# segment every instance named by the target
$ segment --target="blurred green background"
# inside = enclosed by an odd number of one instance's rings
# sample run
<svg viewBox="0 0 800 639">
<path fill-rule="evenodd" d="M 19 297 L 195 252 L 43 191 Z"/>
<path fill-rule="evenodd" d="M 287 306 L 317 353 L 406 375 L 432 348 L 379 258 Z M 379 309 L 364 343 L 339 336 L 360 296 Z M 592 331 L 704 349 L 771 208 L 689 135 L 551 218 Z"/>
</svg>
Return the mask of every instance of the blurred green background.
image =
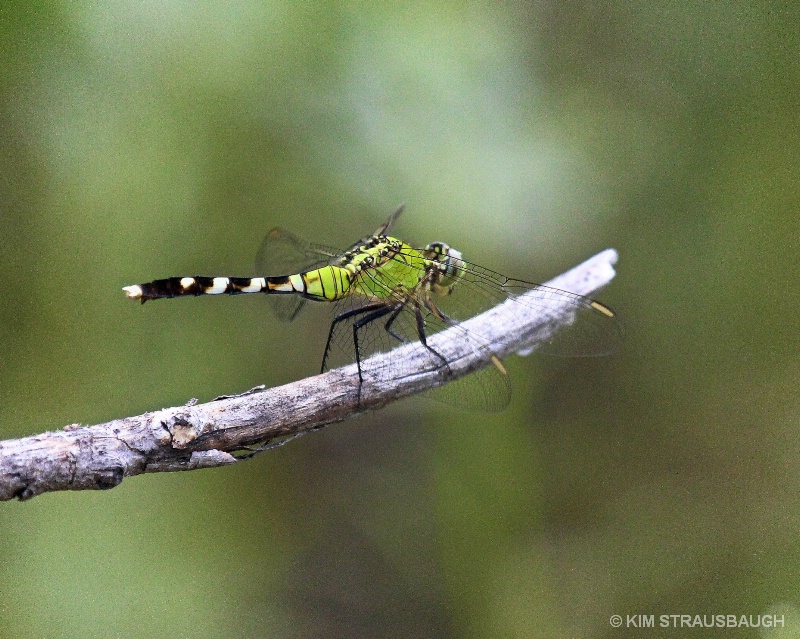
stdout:
<svg viewBox="0 0 800 639">
<path fill-rule="evenodd" d="M 478 263 L 515 277 L 541 282 L 609 246 L 620 251 L 619 276 L 600 297 L 624 316 L 629 336 L 620 354 L 587 361 L 534 357 L 509 359 L 515 390 L 513 404 L 502 414 L 474 414 L 415 398 L 327 429 L 233 468 L 132 478 L 110 492 L 66 492 L 0 505 L 0 637 L 506 637 L 800 637 L 800 388 L 798 286 L 800 275 L 800 12 L 787 3 L 581 2 L 494 3 L 94 2 L 5 0 L 0 6 L 0 349 L 0 437 L 19 437 L 77 422 L 89 424 L 316 373 L 326 329 L 308 320 L 279 325 L 259 298 L 190 299 L 139 306 L 125 300 L 120 286 L 181 274 L 252 274 L 252 259 L 267 229 L 283 225 L 312 240 L 343 247 L 377 227 L 400 201 L 408 206 L 395 234 L 416 243 L 444 240 Z M 612 616 L 687 614 L 785 615 L 783 629 L 751 630 L 610 627 Z"/>
</svg>

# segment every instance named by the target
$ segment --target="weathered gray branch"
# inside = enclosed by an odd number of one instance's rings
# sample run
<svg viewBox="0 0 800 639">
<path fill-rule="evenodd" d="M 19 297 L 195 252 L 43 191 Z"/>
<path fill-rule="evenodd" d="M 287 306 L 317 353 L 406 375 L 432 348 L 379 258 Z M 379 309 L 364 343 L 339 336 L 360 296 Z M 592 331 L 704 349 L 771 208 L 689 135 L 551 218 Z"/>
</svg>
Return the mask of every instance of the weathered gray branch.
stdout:
<svg viewBox="0 0 800 639">
<path fill-rule="evenodd" d="M 429 371 L 378 385 L 365 383 L 358 398 L 358 376 L 355 364 L 282 386 L 218 399 L 204 404 L 189 404 L 87 427 L 70 426 L 60 430 L 0 443 L 0 500 L 28 499 L 45 492 L 61 490 L 106 489 L 117 486 L 124 478 L 147 472 L 166 472 L 220 466 L 239 462 L 232 452 L 272 439 L 305 432 L 383 406 L 392 401 L 428 389 L 444 382 L 440 371 Z M 526 349 L 573 320 L 567 308 L 531 308 L 529 317 L 519 318 L 519 306 L 513 313 L 506 303 L 463 323 L 481 335 L 500 358 Z M 551 281 L 546 285 L 588 296 L 609 283 L 614 276 L 615 251 L 610 248 Z M 429 338 L 429 344 L 452 361 L 449 378 L 457 378 L 488 363 L 462 338 L 458 326 Z M 391 357 L 413 357 L 414 347 L 402 346 L 391 353 Z M 385 353 L 366 361 L 365 366 L 379 365 Z"/>
</svg>

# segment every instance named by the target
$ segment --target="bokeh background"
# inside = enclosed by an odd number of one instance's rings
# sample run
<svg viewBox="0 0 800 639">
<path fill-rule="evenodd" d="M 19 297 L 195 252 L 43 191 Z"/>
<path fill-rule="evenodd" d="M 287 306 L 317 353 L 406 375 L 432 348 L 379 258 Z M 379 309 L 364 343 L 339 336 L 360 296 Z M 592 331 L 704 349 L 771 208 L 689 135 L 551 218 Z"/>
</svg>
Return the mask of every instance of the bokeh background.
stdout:
<svg viewBox="0 0 800 639">
<path fill-rule="evenodd" d="M 601 296 L 626 319 L 627 341 L 618 355 L 590 360 L 511 358 L 515 398 L 505 413 L 480 415 L 416 398 L 326 429 L 233 468 L 137 477 L 108 492 L 66 492 L 0 505 L 0 637 L 684 637 L 800 637 L 800 316 L 798 312 L 800 208 L 800 11 L 788 3 L 611 2 L 397 3 L 242 1 L 234 3 L 5 1 L 0 6 L 0 436 L 10 439 L 74 423 L 88 424 L 304 377 L 317 371 L 326 328 L 307 318 L 286 326 L 273 320 L 262 299 L 210 298 L 136 305 L 124 299 L 120 286 L 178 274 L 253 274 L 253 257 L 267 229 L 281 225 L 322 243 L 343 246 L 373 230 L 400 201 L 408 208 L 395 233 L 416 243 L 446 240 L 476 262 L 518 278 L 543 281 L 609 246 L 620 251 L 619 276 Z M 784 628 L 747 630 L 611 627 L 612 616 L 690 614 L 783 615 Z"/>
</svg>

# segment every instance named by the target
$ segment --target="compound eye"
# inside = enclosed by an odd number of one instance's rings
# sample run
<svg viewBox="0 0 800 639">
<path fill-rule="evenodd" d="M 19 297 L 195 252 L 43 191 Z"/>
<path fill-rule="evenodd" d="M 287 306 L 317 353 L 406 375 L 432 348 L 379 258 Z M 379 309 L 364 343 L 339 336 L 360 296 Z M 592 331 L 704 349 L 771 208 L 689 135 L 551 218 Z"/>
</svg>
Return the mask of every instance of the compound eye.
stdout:
<svg viewBox="0 0 800 639">
<path fill-rule="evenodd" d="M 427 245 L 426 249 L 435 253 L 439 255 L 447 255 L 449 251 L 449 246 L 441 242 L 434 242 Z"/>
</svg>

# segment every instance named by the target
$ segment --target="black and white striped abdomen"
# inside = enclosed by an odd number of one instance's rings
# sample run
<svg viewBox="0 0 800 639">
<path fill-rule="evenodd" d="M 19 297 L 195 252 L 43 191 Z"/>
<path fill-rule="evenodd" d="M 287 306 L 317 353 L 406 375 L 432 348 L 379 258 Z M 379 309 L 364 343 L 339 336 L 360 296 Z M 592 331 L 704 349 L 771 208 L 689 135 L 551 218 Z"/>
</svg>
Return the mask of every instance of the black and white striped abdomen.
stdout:
<svg viewBox="0 0 800 639">
<path fill-rule="evenodd" d="M 143 284 L 123 287 L 129 299 L 140 299 L 144 302 L 151 299 L 220 294 L 230 294 L 259 293 L 269 289 L 275 291 L 279 287 L 277 282 L 269 283 L 268 279 L 274 280 L 279 278 L 216 277 L 192 276 L 162 279 Z M 284 287 L 285 292 L 290 293 L 296 292 L 288 278 L 285 278 Z"/>
<path fill-rule="evenodd" d="M 334 301 L 346 295 L 350 287 L 352 275 L 347 269 L 333 266 L 328 266 L 313 271 L 285 276 L 257 277 L 218 277 L 196 276 L 175 277 L 157 280 L 148 283 L 123 287 L 128 299 L 140 299 L 143 303 L 151 299 L 206 295 L 255 293 L 276 294 L 298 294 L 304 297 L 320 301 Z"/>
</svg>

